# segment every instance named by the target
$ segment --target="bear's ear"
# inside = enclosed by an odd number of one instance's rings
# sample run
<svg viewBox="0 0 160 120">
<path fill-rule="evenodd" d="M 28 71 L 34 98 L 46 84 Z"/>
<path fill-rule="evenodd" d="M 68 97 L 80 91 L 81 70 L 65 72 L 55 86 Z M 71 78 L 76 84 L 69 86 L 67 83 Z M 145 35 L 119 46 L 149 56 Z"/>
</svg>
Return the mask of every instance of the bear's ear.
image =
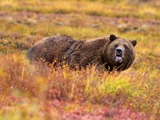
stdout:
<svg viewBox="0 0 160 120">
<path fill-rule="evenodd" d="M 136 40 L 132 40 L 131 42 L 133 46 L 136 46 L 137 42 Z"/>
<path fill-rule="evenodd" d="M 118 38 L 113 34 L 112 33 L 109 37 L 110 41 L 113 41 Z"/>
</svg>

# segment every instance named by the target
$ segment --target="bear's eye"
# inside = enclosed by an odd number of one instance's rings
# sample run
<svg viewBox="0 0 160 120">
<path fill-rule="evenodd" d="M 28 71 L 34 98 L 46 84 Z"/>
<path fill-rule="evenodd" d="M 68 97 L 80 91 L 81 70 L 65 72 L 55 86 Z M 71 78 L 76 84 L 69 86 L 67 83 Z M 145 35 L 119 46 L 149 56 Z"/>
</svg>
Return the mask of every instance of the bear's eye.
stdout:
<svg viewBox="0 0 160 120">
<path fill-rule="evenodd" d="M 128 46 L 124 44 L 125 49 L 128 49 Z"/>
<path fill-rule="evenodd" d="M 117 48 L 118 46 L 118 44 L 114 44 L 116 45 L 113 47 Z"/>
</svg>

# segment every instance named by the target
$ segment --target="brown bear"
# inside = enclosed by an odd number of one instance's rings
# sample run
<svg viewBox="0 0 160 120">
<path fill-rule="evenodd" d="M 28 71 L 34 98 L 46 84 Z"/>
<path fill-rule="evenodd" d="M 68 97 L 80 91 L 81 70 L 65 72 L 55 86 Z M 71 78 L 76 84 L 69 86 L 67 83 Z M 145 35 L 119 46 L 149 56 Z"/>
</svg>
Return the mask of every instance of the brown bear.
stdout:
<svg viewBox="0 0 160 120">
<path fill-rule="evenodd" d="M 112 34 L 108 37 L 103 37 L 88 41 L 84 40 L 76 40 L 71 37 L 65 35 L 61 35 L 59 34 L 57 35 L 52 37 L 46 38 L 37 43 L 29 49 L 27 56 L 31 61 L 44 60 L 45 62 L 64 65 L 62 64 L 67 64 L 72 68 L 82 68 L 82 67 L 86 68 L 86 67 L 91 65 L 95 65 L 99 68 L 103 68 L 108 70 L 111 71 L 115 69 L 115 70 L 120 71 L 128 69 L 133 63 L 135 58 L 135 51 L 134 47 L 136 46 L 137 42 L 136 40 L 127 40 L 123 38 L 118 37 Z"/>
</svg>

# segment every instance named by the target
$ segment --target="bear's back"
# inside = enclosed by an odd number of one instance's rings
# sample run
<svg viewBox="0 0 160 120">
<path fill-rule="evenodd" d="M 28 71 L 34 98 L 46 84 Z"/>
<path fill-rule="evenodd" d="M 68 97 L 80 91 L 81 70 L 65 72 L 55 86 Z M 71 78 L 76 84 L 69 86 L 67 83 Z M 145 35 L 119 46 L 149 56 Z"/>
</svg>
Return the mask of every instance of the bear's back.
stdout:
<svg viewBox="0 0 160 120">
<path fill-rule="evenodd" d="M 54 60 L 62 61 L 62 56 L 63 58 L 64 54 L 76 40 L 75 40 L 72 38 L 68 36 L 63 35 L 59 35 L 59 34 L 57 35 L 52 37 L 46 38 L 42 40 L 30 48 L 28 52 L 28 57 L 31 61 L 33 60 L 37 60 L 41 59 L 51 63 Z"/>
</svg>

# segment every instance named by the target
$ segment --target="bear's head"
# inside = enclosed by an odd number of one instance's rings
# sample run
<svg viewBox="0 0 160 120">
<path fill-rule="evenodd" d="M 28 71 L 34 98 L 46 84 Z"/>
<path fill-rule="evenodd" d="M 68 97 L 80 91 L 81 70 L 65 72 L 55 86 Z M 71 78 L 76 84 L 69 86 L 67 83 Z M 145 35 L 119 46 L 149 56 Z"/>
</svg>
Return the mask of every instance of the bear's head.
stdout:
<svg viewBox="0 0 160 120">
<path fill-rule="evenodd" d="M 109 41 L 105 46 L 103 50 L 103 56 L 102 54 L 105 63 L 105 67 L 111 71 L 114 69 L 120 71 L 127 69 L 133 64 L 135 57 L 135 47 L 137 43 L 137 41 L 135 40 L 127 40 L 123 38 L 118 37 L 112 34 L 113 35 L 110 35 L 108 39 L 109 39 Z"/>
</svg>

